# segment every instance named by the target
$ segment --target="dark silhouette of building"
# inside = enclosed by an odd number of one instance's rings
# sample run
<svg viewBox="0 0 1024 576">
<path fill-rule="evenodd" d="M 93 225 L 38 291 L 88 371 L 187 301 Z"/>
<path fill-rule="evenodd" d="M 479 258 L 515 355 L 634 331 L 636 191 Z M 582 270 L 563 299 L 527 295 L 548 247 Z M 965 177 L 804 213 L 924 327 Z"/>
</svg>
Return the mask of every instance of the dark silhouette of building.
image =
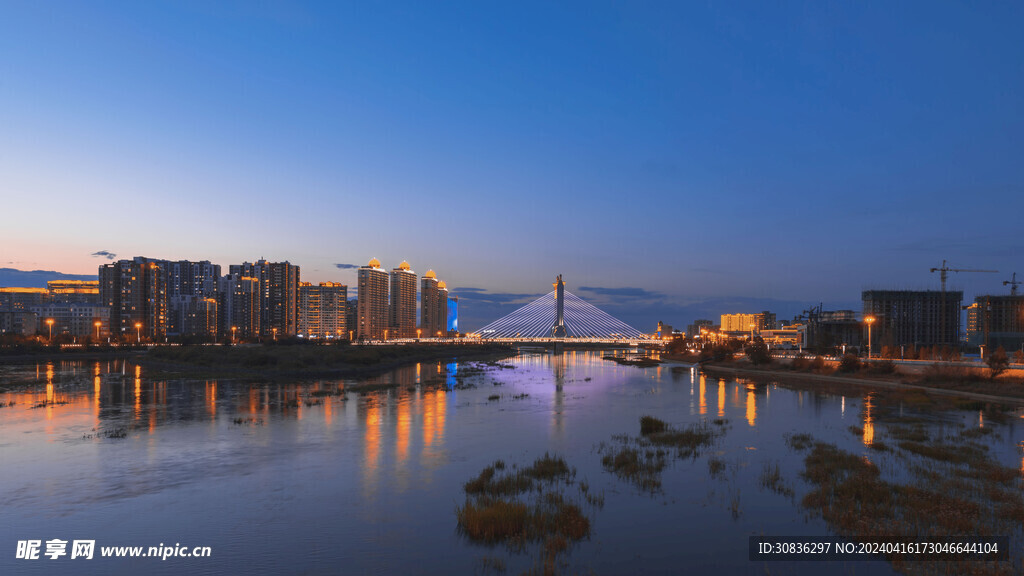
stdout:
<svg viewBox="0 0 1024 576">
<path fill-rule="evenodd" d="M 864 318 L 875 317 L 871 330 L 872 350 L 880 350 L 882 346 L 960 346 L 960 307 L 963 296 L 962 291 L 915 291 L 870 290 L 862 292 Z M 863 332 L 866 336 L 867 330 L 866 326 Z"/>
</svg>

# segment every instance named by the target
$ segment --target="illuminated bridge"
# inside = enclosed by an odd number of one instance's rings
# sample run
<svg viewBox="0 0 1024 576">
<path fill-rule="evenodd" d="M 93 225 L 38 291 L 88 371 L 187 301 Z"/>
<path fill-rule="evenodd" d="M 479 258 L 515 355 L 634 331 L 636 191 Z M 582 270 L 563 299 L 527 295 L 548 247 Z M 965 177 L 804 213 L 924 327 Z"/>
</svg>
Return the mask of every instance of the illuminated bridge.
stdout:
<svg viewBox="0 0 1024 576">
<path fill-rule="evenodd" d="M 533 341 L 570 341 L 583 342 L 648 340 L 647 335 L 590 304 L 565 289 L 560 275 L 555 284 L 555 290 L 476 331 L 480 338 L 490 340 Z"/>
</svg>

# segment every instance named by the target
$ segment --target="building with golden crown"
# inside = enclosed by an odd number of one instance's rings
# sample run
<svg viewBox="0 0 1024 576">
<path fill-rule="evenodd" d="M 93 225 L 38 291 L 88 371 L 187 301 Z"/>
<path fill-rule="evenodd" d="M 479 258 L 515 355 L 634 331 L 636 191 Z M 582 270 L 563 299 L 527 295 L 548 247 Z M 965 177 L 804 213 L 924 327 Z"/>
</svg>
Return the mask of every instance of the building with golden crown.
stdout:
<svg viewBox="0 0 1024 576">
<path fill-rule="evenodd" d="M 357 338 L 364 340 L 369 339 L 383 339 L 389 324 L 389 293 L 388 289 L 389 279 L 388 273 L 382 269 L 379 259 L 372 258 L 367 265 L 359 268 L 357 272 L 358 283 L 357 302 Z"/>
<path fill-rule="evenodd" d="M 391 271 L 390 276 L 389 334 L 399 338 L 416 338 L 416 309 L 417 275 L 412 271 L 408 262 L 403 261 L 399 266 Z"/>
<path fill-rule="evenodd" d="M 447 330 L 447 312 L 448 292 L 445 282 L 438 280 L 433 270 L 428 270 L 421 282 L 421 317 L 420 326 L 423 337 L 435 338 L 446 335 Z"/>
</svg>

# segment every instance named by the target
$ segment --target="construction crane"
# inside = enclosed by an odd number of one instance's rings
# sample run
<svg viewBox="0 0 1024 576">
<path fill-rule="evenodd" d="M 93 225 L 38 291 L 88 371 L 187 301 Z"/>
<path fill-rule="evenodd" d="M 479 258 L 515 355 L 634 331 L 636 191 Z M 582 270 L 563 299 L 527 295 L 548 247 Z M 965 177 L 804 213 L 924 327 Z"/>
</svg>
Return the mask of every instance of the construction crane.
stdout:
<svg viewBox="0 0 1024 576">
<path fill-rule="evenodd" d="M 1009 285 L 1011 286 L 1011 296 L 1016 296 L 1018 292 L 1017 293 L 1017 288 L 1022 282 L 1016 280 L 1016 274 L 1015 271 L 1012 275 L 1011 280 L 1001 282 L 1004 286 Z"/>
<path fill-rule="evenodd" d="M 948 272 L 966 272 L 989 273 L 996 273 L 999 271 L 991 270 L 969 269 L 958 269 L 947 267 L 947 261 L 944 259 L 941 267 L 936 268 L 934 267 L 930 269 L 930 273 L 940 272 L 941 286 L 940 323 L 940 330 L 943 334 L 939 337 L 946 340 L 946 330 L 947 326 L 946 319 L 946 282 Z M 957 315 L 957 327 L 955 333 L 959 334 L 959 312 Z M 956 344 L 955 339 L 951 339 L 947 344 Z"/>
<path fill-rule="evenodd" d="M 937 268 L 934 267 L 930 269 L 930 273 L 940 272 L 941 286 L 942 292 L 945 294 L 946 290 L 947 272 L 963 272 L 986 273 L 999 273 L 995 270 L 965 269 L 958 269 L 947 267 L 947 261 L 943 260 L 942 266 Z"/>
</svg>

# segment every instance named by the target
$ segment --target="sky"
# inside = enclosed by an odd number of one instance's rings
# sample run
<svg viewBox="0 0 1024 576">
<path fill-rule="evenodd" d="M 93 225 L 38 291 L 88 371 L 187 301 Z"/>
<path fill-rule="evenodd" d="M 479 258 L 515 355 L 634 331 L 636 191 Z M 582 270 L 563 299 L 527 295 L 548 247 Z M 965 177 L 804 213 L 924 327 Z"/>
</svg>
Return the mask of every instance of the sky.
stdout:
<svg viewBox="0 0 1024 576">
<path fill-rule="evenodd" d="M 1024 269 L 1024 160 L 1024 44 L 1018 35 L 1024 7 L 1020 2 L 270 2 L 43 2 L 0 0 L 0 268 L 91 274 L 111 257 L 210 260 L 223 266 L 263 258 L 300 264 L 303 280 L 355 283 L 355 266 L 376 257 L 389 269 L 406 259 L 419 275 L 431 268 L 459 294 L 463 329 L 475 329 L 546 291 L 560 272 L 569 290 L 648 332 L 659 319 L 680 327 L 698 317 L 771 309 L 785 317 L 821 301 L 826 309 L 859 308 L 861 289 L 938 289 L 937 265 L 998 270 L 999 274 L 951 274 L 950 286 L 975 294 L 1005 292 L 1001 282 Z"/>
</svg>

